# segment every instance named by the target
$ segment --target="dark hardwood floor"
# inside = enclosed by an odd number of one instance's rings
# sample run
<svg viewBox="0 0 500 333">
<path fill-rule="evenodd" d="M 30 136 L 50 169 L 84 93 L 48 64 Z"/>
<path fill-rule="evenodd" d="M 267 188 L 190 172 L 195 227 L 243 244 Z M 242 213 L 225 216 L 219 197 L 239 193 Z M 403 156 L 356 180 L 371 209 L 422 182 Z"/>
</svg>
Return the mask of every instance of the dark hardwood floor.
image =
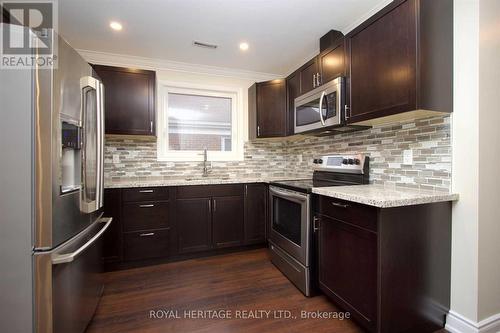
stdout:
<svg viewBox="0 0 500 333">
<path fill-rule="evenodd" d="M 265 249 L 249 251 L 121 271 L 106 273 L 106 287 L 95 316 L 87 331 L 91 333 L 102 332 L 232 332 L 327 332 L 346 333 L 363 332 L 360 328 L 349 319 L 301 319 L 301 311 L 319 311 L 332 312 L 341 311 L 324 296 L 306 298 L 271 264 Z M 269 319 L 247 319 L 235 318 L 238 310 L 287 310 L 298 319 L 275 318 L 271 312 Z M 184 311 L 191 310 L 229 310 L 233 318 L 229 319 L 186 319 Z M 171 315 L 176 313 L 180 318 L 159 319 L 151 318 L 151 311 L 165 311 Z M 214 313 L 205 311 L 206 316 Z"/>
</svg>

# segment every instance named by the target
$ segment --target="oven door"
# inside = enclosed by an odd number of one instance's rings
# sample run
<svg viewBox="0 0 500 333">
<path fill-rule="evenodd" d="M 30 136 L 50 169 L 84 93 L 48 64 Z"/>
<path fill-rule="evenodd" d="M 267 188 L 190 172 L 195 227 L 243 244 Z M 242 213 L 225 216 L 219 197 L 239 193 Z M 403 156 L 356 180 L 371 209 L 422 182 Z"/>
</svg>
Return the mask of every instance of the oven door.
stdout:
<svg viewBox="0 0 500 333">
<path fill-rule="evenodd" d="M 269 190 L 270 196 L 270 219 L 271 223 L 270 234 L 270 240 L 279 247 L 305 266 L 309 265 L 310 210 L 310 195 L 280 188 L 271 185 Z"/>
<path fill-rule="evenodd" d="M 342 102 L 343 98 L 342 91 L 343 83 L 342 78 L 337 78 L 295 99 L 294 110 L 295 119 L 294 128 L 295 134 L 337 125 L 341 125 L 342 121 Z"/>
</svg>

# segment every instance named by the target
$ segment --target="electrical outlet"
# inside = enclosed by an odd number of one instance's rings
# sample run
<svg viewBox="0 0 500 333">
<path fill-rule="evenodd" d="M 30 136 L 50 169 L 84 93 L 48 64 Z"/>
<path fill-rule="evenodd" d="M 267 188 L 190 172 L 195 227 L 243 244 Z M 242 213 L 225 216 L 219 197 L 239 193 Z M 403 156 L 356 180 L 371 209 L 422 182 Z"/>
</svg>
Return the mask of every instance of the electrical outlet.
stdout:
<svg viewBox="0 0 500 333">
<path fill-rule="evenodd" d="M 403 151 L 403 164 L 408 165 L 412 165 L 413 163 L 413 151 L 410 149 Z"/>
<path fill-rule="evenodd" d="M 120 163 L 120 158 L 119 154 L 113 154 L 113 163 L 116 164 Z"/>
</svg>

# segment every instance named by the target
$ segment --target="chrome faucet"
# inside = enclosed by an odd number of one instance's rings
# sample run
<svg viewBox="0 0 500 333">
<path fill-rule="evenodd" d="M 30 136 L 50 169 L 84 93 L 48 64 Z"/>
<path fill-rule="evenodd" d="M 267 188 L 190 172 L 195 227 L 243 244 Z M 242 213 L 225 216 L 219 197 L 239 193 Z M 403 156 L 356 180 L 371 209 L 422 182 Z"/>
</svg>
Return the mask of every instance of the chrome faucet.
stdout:
<svg viewBox="0 0 500 333">
<path fill-rule="evenodd" d="M 207 148 L 204 148 L 203 157 L 204 155 L 203 168 L 203 172 L 202 176 L 205 177 L 207 177 L 212 170 L 211 169 L 211 162 L 209 167 L 208 163 L 208 159 Z"/>
</svg>

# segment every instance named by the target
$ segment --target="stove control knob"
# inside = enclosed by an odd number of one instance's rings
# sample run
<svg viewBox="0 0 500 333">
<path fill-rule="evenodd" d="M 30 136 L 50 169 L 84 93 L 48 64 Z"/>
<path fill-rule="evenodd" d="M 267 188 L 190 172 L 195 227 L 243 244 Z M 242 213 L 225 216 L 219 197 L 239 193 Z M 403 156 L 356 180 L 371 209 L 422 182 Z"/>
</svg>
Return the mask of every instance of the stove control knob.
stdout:
<svg viewBox="0 0 500 333">
<path fill-rule="evenodd" d="M 358 159 L 354 159 L 354 164 L 356 165 L 360 165 L 360 160 Z"/>
<path fill-rule="evenodd" d="M 313 159 L 313 163 L 316 164 L 320 163 L 319 162 L 319 160 L 317 159 Z"/>
<path fill-rule="evenodd" d="M 348 165 L 348 160 L 347 159 L 343 159 L 342 164 L 346 165 L 347 163 Z"/>
<path fill-rule="evenodd" d="M 348 163 L 349 165 L 353 165 L 354 164 L 354 160 L 350 158 L 349 160 L 348 158 Z"/>
<path fill-rule="evenodd" d="M 323 164 L 323 160 L 322 159 L 318 159 L 318 163 L 321 164 Z"/>
</svg>

